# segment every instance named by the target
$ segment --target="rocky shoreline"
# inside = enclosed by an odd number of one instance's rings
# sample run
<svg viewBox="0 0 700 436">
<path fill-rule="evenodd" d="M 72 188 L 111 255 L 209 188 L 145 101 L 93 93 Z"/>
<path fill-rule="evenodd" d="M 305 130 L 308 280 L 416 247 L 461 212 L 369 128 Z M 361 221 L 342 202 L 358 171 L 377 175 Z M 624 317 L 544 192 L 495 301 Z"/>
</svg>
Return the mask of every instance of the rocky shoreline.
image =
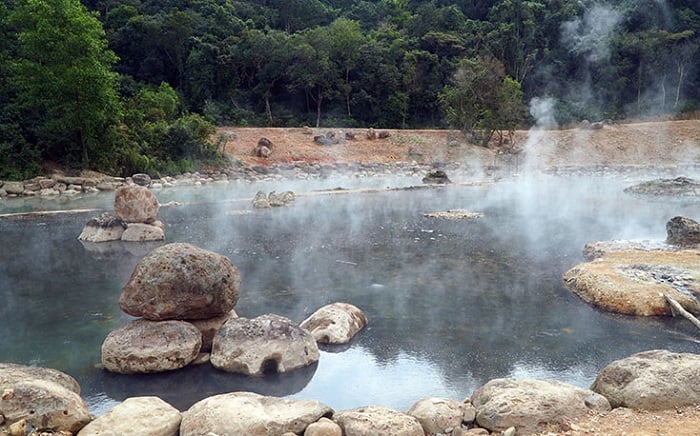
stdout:
<svg viewBox="0 0 700 436">
<path fill-rule="evenodd" d="M 130 177 L 120 177 L 98 174 L 89 174 L 85 176 L 67 176 L 59 173 L 48 176 L 41 176 L 22 181 L 0 181 L 0 198 L 29 197 L 55 198 L 107 191 L 114 191 L 120 187 L 137 184 L 156 190 L 187 186 L 198 186 L 216 183 L 241 182 L 249 183 L 294 180 L 315 180 L 340 175 L 356 178 L 383 177 L 413 177 L 422 178 L 431 171 L 439 170 L 464 177 L 486 177 L 501 178 L 517 175 L 521 169 L 512 156 L 496 156 L 493 164 L 483 167 L 455 162 L 434 162 L 430 163 L 408 162 L 386 163 L 328 163 L 296 162 L 267 165 L 253 165 L 238 163 L 219 169 L 155 178 L 142 174 L 136 174 Z M 652 174 L 658 176 L 674 176 L 678 174 L 700 174 L 700 162 L 672 165 L 566 165 L 549 167 L 541 170 L 545 174 L 557 176 L 641 176 Z"/>
</svg>

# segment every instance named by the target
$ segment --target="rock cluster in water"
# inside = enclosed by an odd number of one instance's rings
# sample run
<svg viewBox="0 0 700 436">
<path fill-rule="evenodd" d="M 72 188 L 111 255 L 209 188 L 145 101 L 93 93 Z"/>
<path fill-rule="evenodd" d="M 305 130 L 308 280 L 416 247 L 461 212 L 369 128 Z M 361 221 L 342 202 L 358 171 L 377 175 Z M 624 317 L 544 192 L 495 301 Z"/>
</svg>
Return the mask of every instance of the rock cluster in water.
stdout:
<svg viewBox="0 0 700 436">
<path fill-rule="evenodd" d="M 436 397 L 420 399 L 404 412 L 380 406 L 369 406 L 337 411 L 316 400 L 294 400 L 243 392 L 224 393 L 203 399 L 182 413 L 157 397 L 136 397 L 127 399 L 98 418 L 92 420 L 79 394 L 79 387 L 71 377 L 55 370 L 0 363 L 0 434 L 17 435 L 47 430 L 65 435 L 94 436 L 105 434 L 136 434 L 150 436 L 187 436 L 212 434 L 338 435 L 396 434 L 422 436 L 426 434 L 462 435 L 471 434 L 525 434 L 544 431 L 568 431 L 572 420 L 594 413 L 603 413 L 617 407 L 654 411 L 680 408 L 700 404 L 700 356 L 692 353 L 674 353 L 664 350 L 649 350 L 611 363 L 601 371 L 589 390 L 550 380 L 505 378 L 492 380 L 477 389 L 472 396 L 461 401 Z"/>
<path fill-rule="evenodd" d="M 104 213 L 96 217 L 91 218 L 85 226 L 77 239 L 88 242 L 105 242 L 118 240 L 127 241 L 159 241 L 165 238 L 163 223 L 157 219 L 160 206 L 159 201 L 151 191 L 144 186 L 136 185 L 119 187 L 115 192 L 114 207 L 114 214 Z"/>
<path fill-rule="evenodd" d="M 664 242 L 614 241 L 605 241 L 587 244 L 584 250 L 584 255 L 589 261 L 575 266 L 564 274 L 564 283 L 574 293 L 589 304 L 608 311 L 630 315 L 647 316 L 674 316 L 674 310 L 667 300 L 667 296 L 676 301 L 686 310 L 694 314 L 700 314 L 700 246 L 697 239 L 700 234 L 700 225 L 691 219 L 680 217 L 673 217 L 667 224 L 668 239 Z"/>
</svg>

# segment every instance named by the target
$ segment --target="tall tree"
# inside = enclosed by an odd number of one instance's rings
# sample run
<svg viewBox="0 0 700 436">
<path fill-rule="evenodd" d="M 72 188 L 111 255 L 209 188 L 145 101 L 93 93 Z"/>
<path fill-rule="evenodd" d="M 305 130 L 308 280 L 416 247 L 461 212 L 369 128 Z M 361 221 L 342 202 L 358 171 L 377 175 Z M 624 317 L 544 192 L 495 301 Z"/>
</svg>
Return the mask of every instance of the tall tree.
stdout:
<svg viewBox="0 0 700 436">
<path fill-rule="evenodd" d="M 511 133 L 524 118 L 525 110 L 519 83 L 506 75 L 504 66 L 495 58 L 488 56 L 484 56 L 477 59 L 463 59 L 454 75 L 452 85 L 446 86 L 440 97 L 450 124 L 462 131 L 473 139 L 480 141 L 483 146 L 487 145 L 495 132 L 507 131 Z M 503 139 L 502 132 L 499 139 Z"/>
<path fill-rule="evenodd" d="M 108 50 L 104 31 L 96 16 L 88 12 L 78 0 L 18 0 L 8 19 L 17 36 L 16 56 L 12 62 L 11 81 L 19 90 L 18 98 L 24 112 L 33 114 L 35 122 L 30 128 L 45 157 L 72 164 L 103 169 L 109 168 L 113 162 L 113 139 L 109 135 L 115 132 L 120 119 L 120 104 L 116 90 L 116 74 L 110 70 L 117 59 L 113 52 Z"/>
</svg>

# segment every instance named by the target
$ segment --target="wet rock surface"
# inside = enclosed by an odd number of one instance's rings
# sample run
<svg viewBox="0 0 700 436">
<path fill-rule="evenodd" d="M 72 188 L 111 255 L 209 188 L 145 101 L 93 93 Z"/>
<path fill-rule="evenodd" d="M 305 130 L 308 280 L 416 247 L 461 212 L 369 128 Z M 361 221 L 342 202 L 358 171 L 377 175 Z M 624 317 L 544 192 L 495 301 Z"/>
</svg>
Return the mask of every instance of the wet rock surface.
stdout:
<svg viewBox="0 0 700 436">
<path fill-rule="evenodd" d="M 272 314 L 266 314 L 251 319 L 245 318 L 231 318 L 223 324 L 214 337 L 211 355 L 211 363 L 217 368 L 225 371 L 257 376 L 274 373 L 282 373 L 313 364 L 319 360 L 320 356 L 317 344 L 313 336 L 307 331 L 299 327 L 287 318 Z"/>
<path fill-rule="evenodd" d="M 352 304 L 338 302 L 327 305 L 319 309 L 301 323 L 300 327 L 309 331 L 313 336 L 317 342 L 329 344 L 344 344 L 348 342 L 362 329 L 367 325 L 367 319 L 364 313 L 358 308 Z"/>
<path fill-rule="evenodd" d="M 572 268 L 564 274 L 564 285 L 589 304 L 608 311 L 625 314 L 644 316 L 672 316 L 672 310 L 663 295 L 667 295 L 677 301 L 687 310 L 692 313 L 700 313 L 700 303 L 698 299 L 700 295 L 700 251 L 695 250 L 670 251 L 611 252 L 590 262 L 580 264 Z"/>
<path fill-rule="evenodd" d="M 78 238 L 80 241 L 97 242 L 105 242 L 119 240 L 122 238 L 124 232 L 127 227 L 126 223 L 114 215 L 105 212 L 98 216 L 91 218 L 86 224 Z"/>
<path fill-rule="evenodd" d="M 605 397 L 590 390 L 555 381 L 528 379 L 503 378 L 490 381 L 475 391 L 471 400 L 477 411 L 476 421 L 480 426 L 492 431 L 503 431 L 515 426 L 517 434 L 527 434 L 542 430 L 542 427 L 552 423 L 559 423 L 563 416 L 569 419 L 587 415 L 590 411 L 601 412 L 609 411 L 611 406 Z"/>
<path fill-rule="evenodd" d="M 109 371 L 124 374 L 149 373 L 168 371 L 182 368 L 192 362 L 199 354 L 202 342 L 202 336 L 199 330 L 191 324 L 184 321 L 151 321 L 143 319 L 138 319 L 129 322 L 113 331 L 107 336 L 102 345 L 102 365 Z"/>
<path fill-rule="evenodd" d="M 664 350 L 652 350 L 633 355 L 611 363 L 600 372 L 591 389 L 608 398 L 612 406 L 655 411 L 700 404 L 700 355 L 687 353 L 674 353 Z"/>
<path fill-rule="evenodd" d="M 227 257 L 208 251 L 187 243 L 173 243 L 157 248 L 144 257 L 137 265 L 119 297 L 119 304 L 122 310 L 128 314 L 153 320 L 182 319 L 206 319 L 227 314 L 237 302 L 240 284 L 240 273 Z"/>
</svg>

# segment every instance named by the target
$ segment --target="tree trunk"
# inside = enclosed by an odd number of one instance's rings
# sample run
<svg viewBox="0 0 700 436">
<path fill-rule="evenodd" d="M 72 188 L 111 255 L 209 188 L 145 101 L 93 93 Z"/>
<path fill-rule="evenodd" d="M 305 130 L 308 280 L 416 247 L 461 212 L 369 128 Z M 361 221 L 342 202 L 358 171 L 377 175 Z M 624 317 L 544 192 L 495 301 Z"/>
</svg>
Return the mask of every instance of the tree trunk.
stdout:
<svg viewBox="0 0 700 436">
<path fill-rule="evenodd" d="M 322 97 L 322 92 L 320 87 L 318 87 L 317 98 L 317 109 L 316 128 L 320 127 L 321 111 L 322 103 L 323 95 Z"/>
<path fill-rule="evenodd" d="M 680 99 L 680 95 L 682 84 L 684 79 L 685 71 L 685 66 L 683 61 L 679 59 L 678 64 L 678 83 L 676 89 L 676 94 L 674 103 L 673 108 L 676 109 L 678 105 Z"/>
<path fill-rule="evenodd" d="M 270 104 L 269 100 L 269 96 L 266 95 L 265 98 L 265 104 L 266 112 L 270 125 L 274 124 L 273 123 L 273 119 L 272 117 Z"/>
</svg>

